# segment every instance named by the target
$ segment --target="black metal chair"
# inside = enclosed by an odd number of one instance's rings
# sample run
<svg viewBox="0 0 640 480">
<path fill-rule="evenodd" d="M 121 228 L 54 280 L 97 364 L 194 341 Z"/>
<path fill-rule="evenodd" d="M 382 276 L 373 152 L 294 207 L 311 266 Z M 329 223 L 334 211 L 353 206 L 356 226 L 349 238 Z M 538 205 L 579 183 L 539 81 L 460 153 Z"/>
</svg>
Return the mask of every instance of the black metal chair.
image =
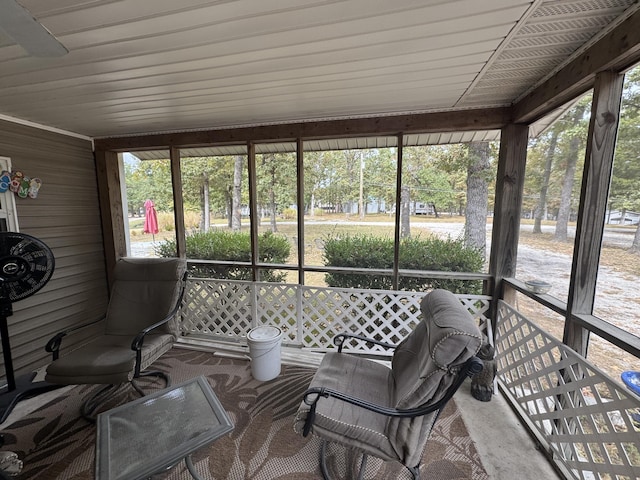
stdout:
<svg viewBox="0 0 640 480">
<path fill-rule="evenodd" d="M 330 477 L 325 462 L 326 441 L 334 442 L 363 453 L 359 476 L 363 474 L 368 455 L 401 463 L 418 479 L 421 458 L 433 426 L 440 412 L 466 378 L 482 370 L 482 362 L 475 356 L 482 343 L 482 336 L 473 318 L 452 293 L 445 290 L 434 290 L 425 296 L 421 303 L 423 318 L 412 333 L 397 346 L 351 334 L 339 334 L 333 339 L 339 350 L 325 355 L 299 408 L 295 424 L 296 430 L 306 436 L 311 432 L 323 440 L 321 451 L 321 467 L 324 478 Z M 342 353 L 344 342 L 352 338 L 377 344 L 394 350 L 391 368 L 381 363 L 357 355 Z"/>
<path fill-rule="evenodd" d="M 64 385 L 87 384 L 105 385 L 86 400 L 82 408 L 82 416 L 94 422 L 96 409 L 122 384 L 130 382 L 140 395 L 144 397 L 144 392 L 135 381 L 142 377 L 153 376 L 165 379 L 166 385 L 170 386 L 170 378 L 166 373 L 159 371 L 146 371 L 148 367 L 165 352 L 172 348 L 177 332 L 177 324 L 173 324 L 183 298 L 187 274 L 185 260 L 174 258 L 122 258 L 115 265 L 113 286 L 106 314 L 103 319 L 70 328 L 55 335 L 44 348 L 53 355 L 53 361 L 47 368 L 45 378 L 47 382 Z M 63 339 L 69 334 L 99 322 L 103 323 L 102 333 L 79 348 L 61 356 L 60 351 Z"/>
</svg>

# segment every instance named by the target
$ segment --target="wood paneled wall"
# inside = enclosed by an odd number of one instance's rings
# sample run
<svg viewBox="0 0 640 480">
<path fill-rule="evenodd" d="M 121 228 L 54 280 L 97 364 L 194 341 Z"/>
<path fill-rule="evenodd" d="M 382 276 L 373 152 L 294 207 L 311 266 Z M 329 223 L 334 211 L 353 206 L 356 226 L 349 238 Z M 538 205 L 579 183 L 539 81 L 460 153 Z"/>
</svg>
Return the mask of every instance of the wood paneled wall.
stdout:
<svg viewBox="0 0 640 480">
<path fill-rule="evenodd" d="M 26 176 L 41 178 L 42 184 L 36 199 L 15 197 L 20 231 L 40 239 L 52 249 L 56 264 L 53 276 L 44 288 L 33 295 L 13 304 L 14 313 L 8 320 L 14 367 L 17 375 L 25 374 L 50 362 L 50 355 L 44 351 L 45 344 L 55 333 L 71 325 L 99 318 L 105 313 L 108 297 L 108 288 L 105 270 L 105 258 L 97 186 L 96 171 L 91 142 L 87 140 L 0 120 L 0 156 L 11 157 L 12 170 L 22 170 Z M 87 331 L 71 337 L 62 346 L 71 346 L 85 340 L 93 332 Z M 2 366 L 0 383 L 4 383 L 4 366 Z"/>
</svg>

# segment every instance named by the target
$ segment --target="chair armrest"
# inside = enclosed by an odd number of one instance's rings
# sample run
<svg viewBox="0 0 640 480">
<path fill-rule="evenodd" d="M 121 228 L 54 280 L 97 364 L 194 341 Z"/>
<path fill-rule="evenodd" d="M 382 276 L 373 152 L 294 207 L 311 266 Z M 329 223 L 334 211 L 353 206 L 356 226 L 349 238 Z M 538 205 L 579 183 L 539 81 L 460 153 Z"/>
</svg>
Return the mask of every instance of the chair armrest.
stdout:
<svg viewBox="0 0 640 480">
<path fill-rule="evenodd" d="M 177 313 L 177 309 L 173 309 L 171 314 L 167 315 L 164 319 L 154 324 L 147 327 L 138 333 L 132 342 L 131 349 L 135 351 L 140 351 L 144 343 L 144 339 L 147 334 L 151 331 L 160 326 L 166 323 Z"/>
<path fill-rule="evenodd" d="M 380 405 L 369 402 L 348 394 L 325 387 L 313 387 L 308 389 L 304 395 L 303 402 L 311 407 L 306 419 L 302 435 L 306 437 L 311 430 L 315 417 L 316 406 L 320 398 L 327 398 L 332 397 L 371 411 L 392 417 L 413 417 L 422 416 L 442 409 L 453 396 L 465 379 L 474 375 L 482 371 L 483 367 L 482 361 L 474 356 L 467 360 L 456 374 L 453 384 L 447 390 L 444 396 L 439 400 L 433 403 L 427 402 L 417 407 L 409 409 L 399 409 Z"/>
<path fill-rule="evenodd" d="M 334 336 L 333 342 L 338 348 L 338 352 L 341 354 L 344 343 L 347 339 L 352 338 L 358 339 L 364 341 L 368 343 L 372 343 L 378 345 L 391 349 L 395 349 L 398 345 L 391 344 L 384 342 L 379 341 L 371 338 L 359 335 L 347 333 L 341 333 Z"/>
<path fill-rule="evenodd" d="M 181 280 L 181 287 L 180 292 L 173 308 L 163 319 L 147 327 L 138 333 L 132 342 L 131 349 L 136 352 L 136 357 L 134 369 L 134 378 L 138 378 L 140 375 L 142 367 L 142 347 L 144 343 L 144 339 L 147 334 L 154 329 L 166 323 L 177 314 L 178 311 L 181 306 L 185 291 L 188 272 L 185 271 Z"/>
<path fill-rule="evenodd" d="M 49 340 L 45 346 L 45 351 L 53 354 L 53 360 L 57 360 L 59 357 L 59 351 L 63 338 L 69 334 L 76 331 L 98 323 L 103 321 L 105 317 L 100 318 L 100 319 L 72 327 L 69 328 L 58 333 L 53 337 Z"/>
</svg>

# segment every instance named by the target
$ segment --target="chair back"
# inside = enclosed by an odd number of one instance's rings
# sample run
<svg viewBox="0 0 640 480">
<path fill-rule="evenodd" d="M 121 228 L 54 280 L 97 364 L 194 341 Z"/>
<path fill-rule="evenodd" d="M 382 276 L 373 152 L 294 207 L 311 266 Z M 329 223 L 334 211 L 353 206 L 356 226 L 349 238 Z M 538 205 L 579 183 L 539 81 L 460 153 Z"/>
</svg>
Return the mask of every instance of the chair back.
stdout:
<svg viewBox="0 0 640 480">
<path fill-rule="evenodd" d="M 145 328 L 167 317 L 171 312 L 180 295 L 184 273 L 186 269 L 186 261 L 178 258 L 122 258 L 117 261 L 113 273 L 114 281 L 112 287 L 106 318 L 105 334 L 114 335 L 135 335 Z M 171 321 L 158 328 L 159 331 L 176 334 L 176 327 Z"/>
<path fill-rule="evenodd" d="M 421 303 L 422 319 L 411 334 L 406 337 L 396 349 L 392 362 L 392 374 L 394 381 L 394 407 L 402 409 L 414 408 L 427 404 L 432 404 L 443 398 L 456 379 L 456 374 L 466 361 L 478 352 L 482 343 L 482 335 L 473 318 L 455 295 L 447 290 L 438 289 L 426 294 Z M 391 418 L 387 428 L 387 434 L 395 449 L 406 465 L 417 465 L 438 413 L 438 411 L 426 416 L 410 418 Z"/>
</svg>

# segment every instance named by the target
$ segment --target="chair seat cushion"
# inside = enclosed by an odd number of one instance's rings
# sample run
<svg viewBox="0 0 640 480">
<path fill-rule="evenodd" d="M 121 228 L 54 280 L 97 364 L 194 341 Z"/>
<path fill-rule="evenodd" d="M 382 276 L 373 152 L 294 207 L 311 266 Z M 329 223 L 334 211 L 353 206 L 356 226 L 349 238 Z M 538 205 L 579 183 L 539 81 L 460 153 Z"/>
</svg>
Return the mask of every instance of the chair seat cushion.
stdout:
<svg viewBox="0 0 640 480">
<path fill-rule="evenodd" d="M 334 441 L 360 448 L 369 453 L 385 459 L 392 459 L 396 458 L 391 445 L 385 434 L 386 426 L 389 418 L 343 401 L 329 397 L 320 399 L 317 404 L 316 415 L 312 430 L 315 435 L 330 441 Z M 320 386 L 339 391 L 377 405 L 391 406 L 391 369 L 382 364 L 355 355 L 334 352 L 325 354 L 322 362 L 309 387 Z M 294 427 L 297 432 L 301 432 L 310 407 L 303 401 L 298 411 Z"/>
<path fill-rule="evenodd" d="M 117 384 L 127 382 L 133 378 L 136 352 L 131 349 L 132 337 L 127 335 L 102 335 L 81 347 L 66 354 L 51 363 L 47 368 L 45 380 L 52 383 L 72 385 L 73 384 Z M 145 337 L 145 341 L 142 350 L 142 369 L 147 367 L 145 359 L 154 358 L 170 349 L 174 338 L 172 334 L 150 334 Z"/>
</svg>

